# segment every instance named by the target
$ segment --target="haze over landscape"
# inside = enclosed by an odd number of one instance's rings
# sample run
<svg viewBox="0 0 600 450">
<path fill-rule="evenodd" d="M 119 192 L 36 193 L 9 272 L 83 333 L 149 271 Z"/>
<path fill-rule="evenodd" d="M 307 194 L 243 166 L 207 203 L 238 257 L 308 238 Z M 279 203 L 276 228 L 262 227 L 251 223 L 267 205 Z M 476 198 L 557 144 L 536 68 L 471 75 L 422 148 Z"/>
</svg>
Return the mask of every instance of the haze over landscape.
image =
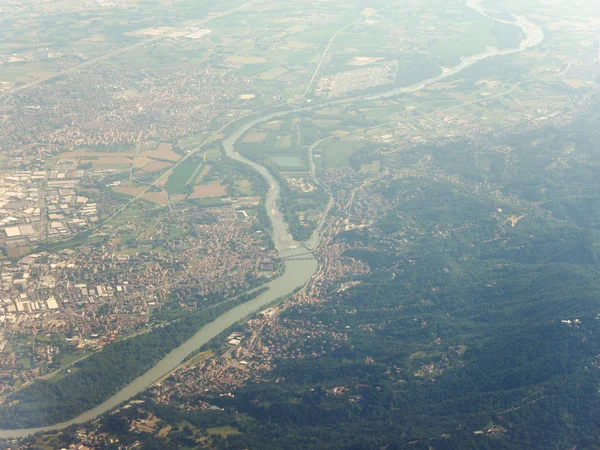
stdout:
<svg viewBox="0 0 600 450">
<path fill-rule="evenodd" d="M 579 450 L 600 448 L 600 7 L 594 0 L 369 0 L 222 0 L 3 0 L 0 13 L 0 449 L 30 449 L 536 449 Z"/>
</svg>

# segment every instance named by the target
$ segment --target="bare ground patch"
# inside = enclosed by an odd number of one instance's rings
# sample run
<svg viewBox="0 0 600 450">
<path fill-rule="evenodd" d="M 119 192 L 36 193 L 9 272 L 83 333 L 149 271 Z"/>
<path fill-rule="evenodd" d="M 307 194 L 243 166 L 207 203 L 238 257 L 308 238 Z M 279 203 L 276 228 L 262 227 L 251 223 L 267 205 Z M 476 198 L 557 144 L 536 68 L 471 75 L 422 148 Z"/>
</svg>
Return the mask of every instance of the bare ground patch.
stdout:
<svg viewBox="0 0 600 450">
<path fill-rule="evenodd" d="M 288 72 L 289 71 L 285 68 L 280 66 L 276 66 L 262 73 L 259 77 L 260 79 L 265 80 L 273 80 L 284 74 Z"/>
<path fill-rule="evenodd" d="M 176 162 L 183 156 L 172 150 L 172 145 L 167 143 L 161 143 L 157 149 L 144 152 L 139 156 L 149 158 Z"/>
<path fill-rule="evenodd" d="M 162 192 L 148 192 L 141 197 L 141 199 L 149 201 L 158 204 L 163 205 L 163 206 L 167 204 L 167 199 L 164 193 Z"/>
<path fill-rule="evenodd" d="M 117 187 L 114 187 L 113 190 L 118 193 L 134 197 L 136 197 L 142 193 L 145 189 L 142 187 L 128 187 L 121 186 Z"/>
<path fill-rule="evenodd" d="M 243 142 L 252 143 L 259 143 L 263 142 L 266 138 L 267 134 L 263 132 L 250 132 L 244 137 Z"/>
<path fill-rule="evenodd" d="M 512 227 L 514 228 L 520 220 L 522 220 L 525 216 L 526 215 L 522 215 L 520 216 L 511 216 L 506 219 L 510 222 L 511 222 Z"/>
<path fill-rule="evenodd" d="M 142 168 L 155 161 L 151 159 L 146 157 L 138 157 L 135 159 L 134 168 L 138 169 L 141 168 Z"/>
<path fill-rule="evenodd" d="M 159 161 L 154 161 L 144 167 L 142 171 L 146 173 L 154 172 L 162 170 L 171 166 L 172 164 L 167 162 Z"/>
<path fill-rule="evenodd" d="M 206 185 L 194 186 L 193 192 L 190 196 L 191 199 L 197 198 L 201 198 L 220 197 L 226 195 L 226 187 L 217 182 L 212 184 Z"/>
</svg>

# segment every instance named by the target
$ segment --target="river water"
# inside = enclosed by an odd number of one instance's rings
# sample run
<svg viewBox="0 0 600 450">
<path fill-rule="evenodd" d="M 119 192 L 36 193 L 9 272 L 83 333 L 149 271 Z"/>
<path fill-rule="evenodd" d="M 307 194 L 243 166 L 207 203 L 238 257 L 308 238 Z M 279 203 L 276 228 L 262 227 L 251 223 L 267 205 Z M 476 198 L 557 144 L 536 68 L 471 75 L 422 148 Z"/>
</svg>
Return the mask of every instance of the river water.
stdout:
<svg viewBox="0 0 600 450">
<path fill-rule="evenodd" d="M 282 258 L 302 254 L 302 260 L 284 260 L 286 272 L 266 285 L 269 289 L 254 299 L 230 310 L 202 328 L 191 338 L 179 347 L 168 354 L 151 369 L 97 407 L 83 413 L 72 420 L 45 427 L 11 430 L 0 430 L 0 438 L 20 438 L 36 433 L 63 429 L 69 426 L 89 421 L 110 410 L 139 393 L 181 364 L 186 357 L 228 328 L 269 304 L 305 285 L 317 271 L 318 263 L 303 244 L 293 240 L 283 216 L 277 206 L 280 195 L 280 184 L 265 167 L 244 157 L 235 151 L 235 144 L 242 135 L 256 124 L 296 112 L 311 110 L 316 107 L 366 100 L 378 99 L 418 91 L 438 82 L 445 78 L 458 73 L 479 61 L 492 57 L 522 52 L 544 41 L 544 34 L 542 29 L 525 18 L 517 17 L 514 22 L 508 22 L 489 16 L 481 5 L 481 0 L 467 0 L 467 6 L 477 11 L 484 16 L 500 22 L 513 23 L 521 27 L 526 37 L 518 48 L 501 50 L 491 48 L 480 54 L 464 58 L 457 66 L 446 70 L 439 76 L 406 87 L 371 95 L 362 95 L 321 103 L 315 106 L 291 107 L 287 110 L 271 113 L 239 125 L 221 142 L 227 156 L 250 166 L 256 170 L 265 178 L 269 185 L 265 206 L 272 223 L 272 235 L 275 247 Z M 316 230 L 307 246 L 312 250 L 317 247 L 320 236 L 320 229 Z M 319 229 L 324 223 L 323 218 L 319 224 Z"/>
</svg>

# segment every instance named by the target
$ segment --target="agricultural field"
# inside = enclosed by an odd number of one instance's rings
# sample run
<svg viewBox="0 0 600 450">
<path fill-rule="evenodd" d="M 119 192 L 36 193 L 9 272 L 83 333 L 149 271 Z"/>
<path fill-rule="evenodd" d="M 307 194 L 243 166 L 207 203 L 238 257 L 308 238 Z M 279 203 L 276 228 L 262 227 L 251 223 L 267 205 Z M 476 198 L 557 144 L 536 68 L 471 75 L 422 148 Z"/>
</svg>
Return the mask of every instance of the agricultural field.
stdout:
<svg viewBox="0 0 600 450">
<path fill-rule="evenodd" d="M 249 197 L 256 194 L 254 190 L 254 187 L 252 182 L 248 180 L 244 179 L 237 182 L 237 189 L 241 197 Z"/>
<path fill-rule="evenodd" d="M 292 155 L 277 155 L 270 158 L 277 166 L 283 170 L 289 170 L 300 169 L 305 167 L 305 163 L 300 156 Z"/>
<path fill-rule="evenodd" d="M 143 200 L 156 204 L 162 205 L 166 205 L 167 201 L 167 197 L 164 192 L 157 192 L 147 191 L 147 187 L 130 187 L 118 186 L 112 188 L 114 192 L 124 195 L 128 197 L 138 197 Z"/>
<path fill-rule="evenodd" d="M 201 185 L 197 185 L 193 187 L 193 191 L 189 198 L 192 199 L 201 199 L 206 198 L 221 197 L 227 195 L 227 188 L 219 183 L 211 183 L 213 184 Z"/>
<path fill-rule="evenodd" d="M 71 151 L 63 152 L 56 156 L 47 160 L 45 164 L 47 168 L 53 168 L 62 164 L 73 164 L 79 167 L 97 169 L 95 170 L 108 169 L 122 169 L 129 168 L 133 163 L 134 152 L 131 149 L 125 148 L 116 149 L 112 148 L 94 148 L 84 147 Z"/>
<path fill-rule="evenodd" d="M 9 64 L 0 66 L 0 81 L 4 83 L 19 83 L 26 84 L 55 74 L 59 69 L 56 63 L 50 62 L 33 61 L 31 62 L 17 58 L 10 58 Z"/>
<path fill-rule="evenodd" d="M 169 194 L 189 194 L 193 185 L 193 182 L 196 175 L 201 172 L 204 162 L 200 160 L 196 160 L 190 159 L 179 165 L 171 172 L 165 185 L 165 188 Z"/>
<path fill-rule="evenodd" d="M 315 128 L 310 120 L 301 118 L 286 118 L 286 119 L 262 123 L 244 135 L 237 146 L 243 154 L 253 159 L 266 162 L 276 170 L 281 172 L 299 170 L 308 170 L 306 158 L 308 145 L 315 137 Z"/>
<path fill-rule="evenodd" d="M 172 144 L 166 143 L 161 143 L 156 149 L 152 150 L 147 150 L 143 152 L 139 155 L 140 158 L 144 158 L 156 160 L 165 161 L 175 162 L 182 158 L 183 155 L 174 151 Z"/>
<path fill-rule="evenodd" d="M 321 163 L 326 169 L 349 165 L 349 157 L 360 148 L 360 144 L 355 142 L 341 139 L 343 140 L 334 140 L 325 144 L 321 148 Z"/>
<path fill-rule="evenodd" d="M 110 188 L 113 192 L 122 196 L 122 202 L 135 198 L 157 205 L 163 206 L 189 200 L 202 207 L 223 205 L 222 199 L 231 195 L 242 198 L 253 198 L 263 193 L 263 188 L 257 180 L 262 180 L 259 175 L 249 169 L 250 176 L 244 171 L 237 173 L 231 171 L 229 160 L 221 160 L 221 153 L 215 149 L 195 155 L 174 167 L 170 172 L 156 171 L 158 173 L 149 173 L 148 167 L 157 164 L 164 164 L 160 169 L 172 167 L 174 163 L 169 163 L 162 161 L 155 161 L 147 165 L 141 170 L 136 172 L 136 176 L 128 182 L 122 181 Z M 170 156 L 163 147 L 163 158 Z M 151 157 L 156 157 L 155 149 Z"/>
<path fill-rule="evenodd" d="M 48 159 L 45 164 L 47 168 L 52 168 L 62 164 L 73 164 L 81 168 L 89 168 L 95 170 L 111 169 L 118 170 L 132 169 L 144 173 L 149 173 L 164 170 L 180 159 L 182 155 L 172 150 L 172 144 L 159 144 L 157 148 L 153 148 L 139 152 L 130 146 L 124 146 L 119 148 L 103 147 L 92 148 L 88 147 L 84 147 L 69 151 L 63 152 L 54 157 Z"/>
</svg>

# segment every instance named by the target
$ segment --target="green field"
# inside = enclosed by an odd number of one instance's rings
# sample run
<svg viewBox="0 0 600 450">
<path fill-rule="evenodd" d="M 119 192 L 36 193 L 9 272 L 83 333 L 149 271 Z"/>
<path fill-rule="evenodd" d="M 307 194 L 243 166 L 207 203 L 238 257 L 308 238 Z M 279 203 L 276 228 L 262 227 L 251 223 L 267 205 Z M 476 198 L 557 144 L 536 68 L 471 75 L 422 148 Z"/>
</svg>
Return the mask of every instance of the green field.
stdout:
<svg viewBox="0 0 600 450">
<path fill-rule="evenodd" d="M 251 182 L 247 182 L 246 180 L 241 180 L 236 183 L 238 191 L 241 196 L 250 196 L 254 194 L 253 185 Z"/>
<path fill-rule="evenodd" d="M 222 426 L 224 427 L 219 427 L 209 428 L 206 430 L 209 435 L 217 435 L 221 437 L 228 437 L 228 436 L 240 434 L 240 432 L 235 428 L 231 426 Z"/>
<path fill-rule="evenodd" d="M 189 186 L 193 186 L 197 183 L 198 179 L 202 173 L 206 165 L 205 163 L 201 162 L 196 168 L 196 170 L 189 179 L 187 185 Z"/>
<path fill-rule="evenodd" d="M 187 200 L 189 201 L 195 205 L 201 208 L 207 208 L 221 206 L 225 205 L 225 203 L 219 198 L 202 198 L 204 199 L 199 199 Z"/>
<path fill-rule="evenodd" d="M 327 168 L 343 166 L 348 165 L 350 156 L 357 150 L 358 144 L 353 142 L 343 141 L 336 141 L 329 142 L 323 152 L 322 163 Z"/>
<path fill-rule="evenodd" d="M 175 168 L 169 177 L 165 185 L 165 188 L 169 194 L 186 194 L 190 193 L 189 185 L 190 180 L 200 166 L 204 163 L 200 161 L 186 161 Z"/>
<path fill-rule="evenodd" d="M 305 163 L 300 156 L 292 155 L 279 155 L 275 156 L 270 157 L 280 168 L 285 169 L 299 169 L 305 167 Z"/>
</svg>

